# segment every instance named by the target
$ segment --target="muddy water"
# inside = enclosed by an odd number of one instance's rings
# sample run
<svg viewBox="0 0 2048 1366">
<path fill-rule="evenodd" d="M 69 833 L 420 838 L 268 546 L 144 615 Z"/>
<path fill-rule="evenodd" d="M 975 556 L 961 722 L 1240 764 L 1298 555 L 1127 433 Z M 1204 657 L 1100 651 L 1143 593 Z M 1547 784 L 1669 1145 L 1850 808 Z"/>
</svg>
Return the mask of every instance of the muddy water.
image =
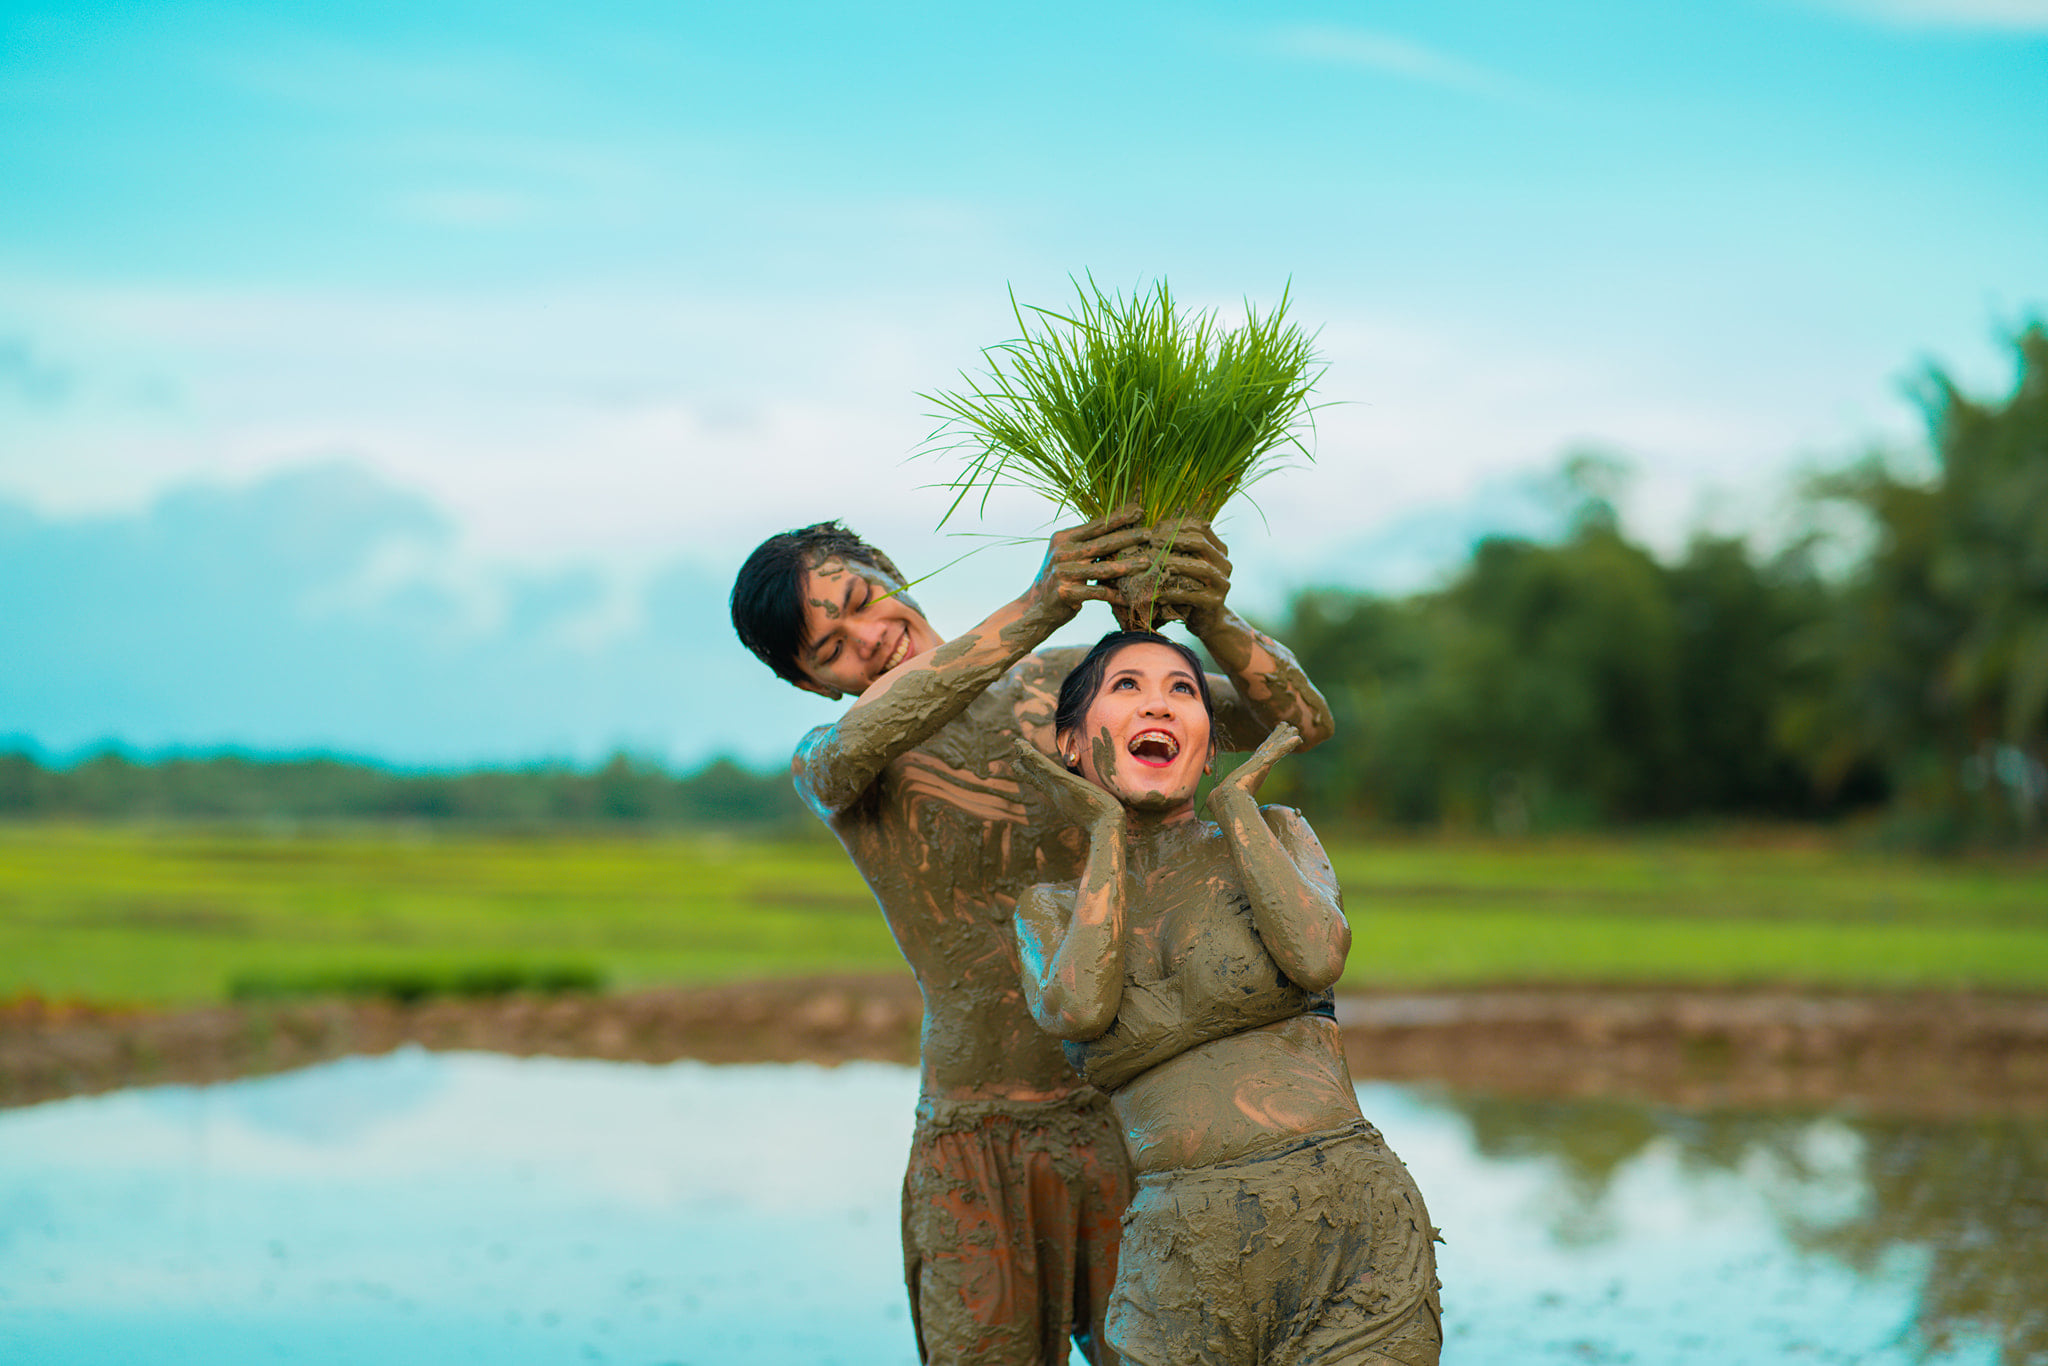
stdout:
<svg viewBox="0 0 2048 1366">
<path fill-rule="evenodd" d="M 900 1280 L 896 1196 L 918 1080 L 890 1066 L 645 1066 L 410 1051 L 220 1086 L 151 1088 L 0 1111 L 0 1362 L 556 1363 L 913 1363 Z M 1361 1103 L 1413 1169 L 1441 1226 L 1447 1362 L 1982 1362 L 2040 1360 L 2048 1341 L 2048 1121 L 1992 1118 L 1965 1123 L 1872 1122 L 1845 1115 L 1664 1111 L 1629 1105 L 1489 1100 L 1367 1084 Z"/>
</svg>

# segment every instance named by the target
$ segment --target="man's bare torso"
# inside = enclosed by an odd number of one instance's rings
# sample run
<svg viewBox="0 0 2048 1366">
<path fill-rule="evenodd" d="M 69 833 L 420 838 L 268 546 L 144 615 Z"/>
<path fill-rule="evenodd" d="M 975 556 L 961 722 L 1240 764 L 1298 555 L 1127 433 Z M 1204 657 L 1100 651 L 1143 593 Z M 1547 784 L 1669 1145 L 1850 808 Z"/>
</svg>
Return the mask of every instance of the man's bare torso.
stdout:
<svg viewBox="0 0 2048 1366">
<path fill-rule="evenodd" d="M 861 798 L 831 820 L 832 827 L 872 890 L 924 993 L 923 1080 L 925 1094 L 950 1098 L 1051 1099 L 1079 1085 L 1056 1040 L 1041 1032 L 1024 1005 L 1012 914 L 1018 894 L 1033 884 L 1077 878 L 1085 843 L 1077 829 L 1052 829 L 1042 797 L 1013 774 L 1013 741 L 1017 735 L 1050 750 L 1057 686 L 1082 653 L 1071 648 L 1026 655 L 932 738 L 889 762 Z"/>
</svg>

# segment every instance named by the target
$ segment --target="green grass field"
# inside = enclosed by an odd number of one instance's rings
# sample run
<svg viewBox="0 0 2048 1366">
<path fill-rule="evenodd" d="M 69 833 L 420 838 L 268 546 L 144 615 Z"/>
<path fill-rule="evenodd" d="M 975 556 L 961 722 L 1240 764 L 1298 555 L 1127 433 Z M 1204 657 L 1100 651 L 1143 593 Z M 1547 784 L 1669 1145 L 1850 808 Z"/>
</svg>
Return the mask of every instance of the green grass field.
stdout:
<svg viewBox="0 0 2048 1366">
<path fill-rule="evenodd" d="M 0 826 L 0 1000 L 25 993 L 99 1003 L 176 1004 L 222 1000 L 237 980 L 508 967 L 595 969 L 611 987 L 902 966 L 865 888 L 829 839 L 765 844 L 684 837 L 503 836 L 375 830 L 291 835 L 193 828 L 57 827 Z M 1822 987 L 1971 987 L 2048 992 L 2048 869 L 2038 864 L 1932 863 L 1855 853 L 1811 843 L 1698 838 L 1513 843 L 1394 841 L 1333 847 L 1357 935 L 1346 987 L 1532 982 L 1794 984 Z"/>
</svg>

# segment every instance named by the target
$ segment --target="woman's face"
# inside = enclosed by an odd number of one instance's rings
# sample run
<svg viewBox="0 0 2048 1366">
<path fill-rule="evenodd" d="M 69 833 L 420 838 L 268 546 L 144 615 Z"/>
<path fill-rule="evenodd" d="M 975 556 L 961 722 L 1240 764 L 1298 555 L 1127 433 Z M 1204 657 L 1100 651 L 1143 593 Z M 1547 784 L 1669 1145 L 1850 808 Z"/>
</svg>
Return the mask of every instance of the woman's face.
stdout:
<svg viewBox="0 0 2048 1366">
<path fill-rule="evenodd" d="M 1084 776 L 1135 809 L 1159 812 L 1192 809 L 1195 793 L 1211 757 L 1211 718 L 1205 710 L 1196 677 L 1180 652 L 1163 645 L 1142 641 L 1123 647 L 1109 659 L 1099 690 L 1086 711 L 1080 733 L 1062 737 L 1062 747 Z"/>
</svg>

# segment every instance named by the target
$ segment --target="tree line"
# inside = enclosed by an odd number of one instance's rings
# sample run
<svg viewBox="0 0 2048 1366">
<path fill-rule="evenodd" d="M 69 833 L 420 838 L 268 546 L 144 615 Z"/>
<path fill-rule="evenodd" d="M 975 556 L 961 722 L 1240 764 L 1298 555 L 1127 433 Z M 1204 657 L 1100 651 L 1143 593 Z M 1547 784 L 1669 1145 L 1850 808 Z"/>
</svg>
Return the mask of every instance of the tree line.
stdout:
<svg viewBox="0 0 2048 1366">
<path fill-rule="evenodd" d="M 1663 559 L 1630 536 L 1614 508 L 1616 467 L 1588 457 L 1567 465 L 1578 503 L 1568 532 L 1555 540 L 1485 539 L 1442 588 L 1395 598 L 1333 587 L 1298 593 L 1272 629 L 1329 697 L 1339 725 L 1335 740 L 1276 769 L 1264 795 L 1303 806 L 1320 823 L 1448 827 L 1509 833 L 1644 822 L 1828 817 L 1874 808 L 1908 841 L 1927 847 L 2048 841 L 2048 332 L 2037 322 L 2013 338 L 2019 382 L 2004 400 L 1975 400 L 1931 367 L 1918 387 L 1929 439 L 1918 463 L 1874 454 L 1805 488 L 1816 526 L 1849 512 L 1851 553 L 1818 532 L 1766 552 L 1740 537 L 1700 535 L 1678 556 Z M 61 769 L 21 752 L 0 755 L 0 817 L 397 820 L 809 829 L 785 772 L 754 773 L 724 758 L 686 776 L 622 753 L 602 764 L 419 774 L 335 758 L 178 757 L 145 763 L 111 750 Z"/>
<path fill-rule="evenodd" d="M 2041 842 L 2048 830 L 2048 334 L 2037 322 L 2014 338 L 2019 382 L 2003 401 L 1974 400 L 1932 367 L 1918 386 L 1929 435 L 1922 468 L 1878 453 L 1802 490 L 1814 513 L 1849 512 L 1851 553 L 1820 531 L 1765 554 L 1743 538 L 1702 535 L 1668 561 L 1630 538 L 1606 495 L 1613 468 L 1583 458 L 1569 468 L 1580 499 L 1569 533 L 1551 543 L 1503 537 L 1483 541 L 1444 588 L 1397 599 L 1334 588 L 1297 594 L 1275 631 L 1329 696 L 1338 720 L 1337 739 L 1277 770 L 1269 790 L 1327 818 L 1514 831 L 1625 822 L 1830 815 L 1881 806 L 1894 832 L 1919 845 Z"/>
<path fill-rule="evenodd" d="M 46 765 L 29 752 L 0 753 L 0 818 L 103 820 L 172 819 L 254 822 L 281 820 L 318 822 L 401 821 L 513 826 L 679 827 L 772 830 L 808 829 L 814 824 L 785 773 L 760 774 L 722 757 L 685 776 L 673 773 L 654 760 L 619 754 L 592 768 L 556 764 L 450 772 L 409 772 L 374 763 L 334 757 L 286 758 L 223 754 L 139 760 L 118 750 L 105 750 L 68 767 Z"/>
</svg>

